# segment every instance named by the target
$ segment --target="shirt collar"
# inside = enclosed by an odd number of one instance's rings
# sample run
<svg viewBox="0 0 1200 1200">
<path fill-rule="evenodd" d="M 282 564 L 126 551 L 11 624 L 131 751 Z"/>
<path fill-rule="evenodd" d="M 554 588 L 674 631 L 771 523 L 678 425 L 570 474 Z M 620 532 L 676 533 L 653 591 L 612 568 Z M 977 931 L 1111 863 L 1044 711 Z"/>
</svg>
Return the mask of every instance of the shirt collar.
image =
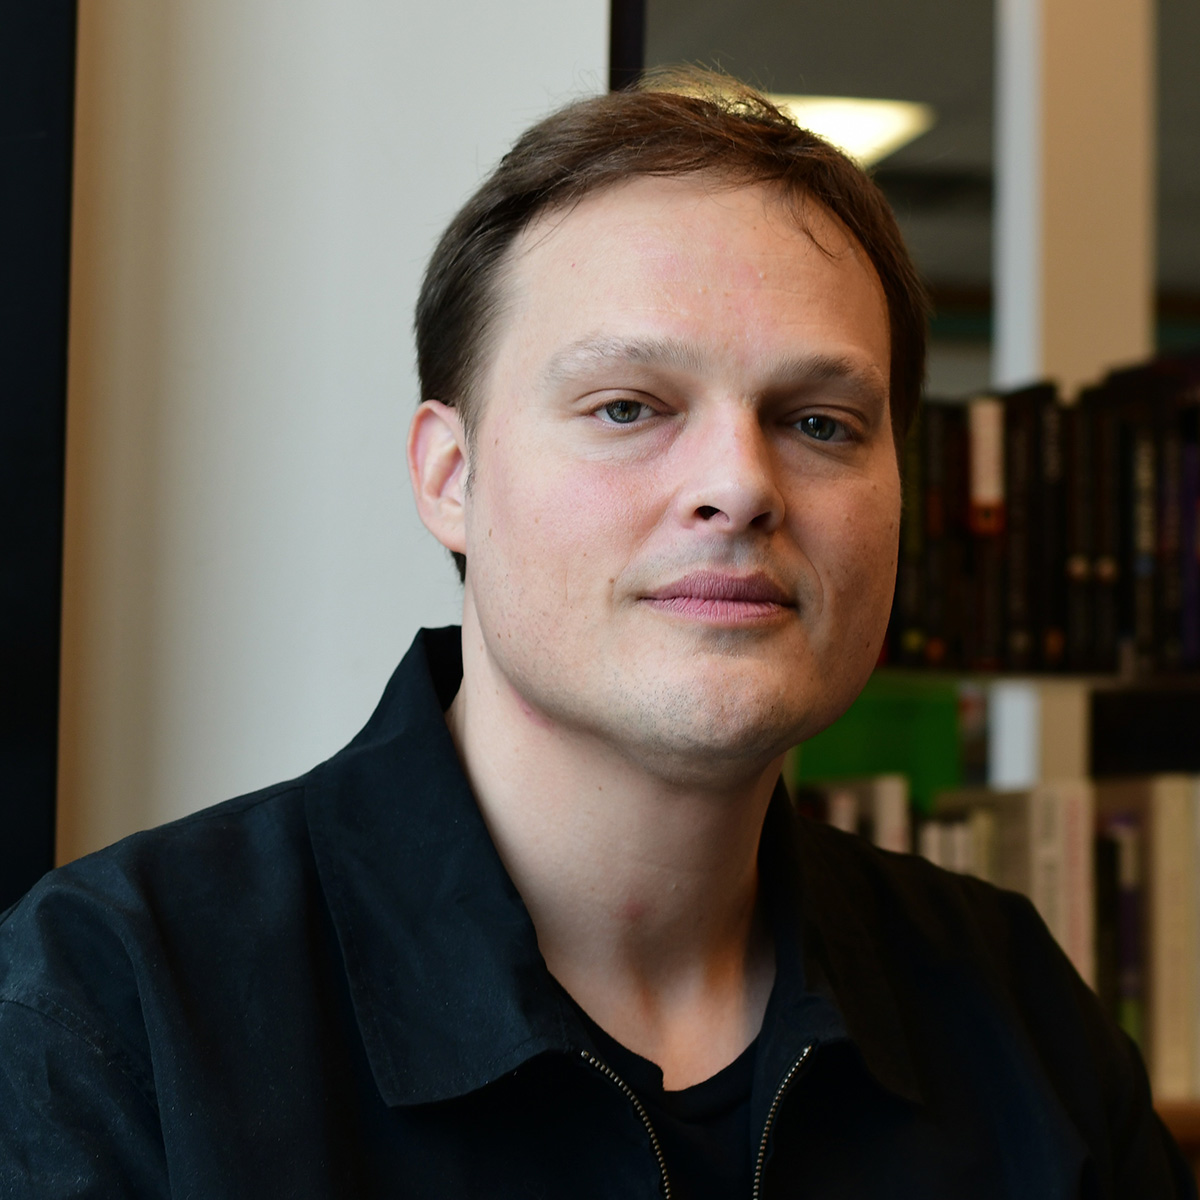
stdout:
<svg viewBox="0 0 1200 1200">
<path fill-rule="evenodd" d="M 308 777 L 305 802 L 316 864 L 343 955 L 352 1001 L 376 1084 L 386 1104 L 419 1104 L 466 1095 L 546 1051 L 570 1052 L 589 1040 L 573 1008 L 545 966 L 528 912 L 498 857 L 458 759 L 444 716 L 463 674 L 459 629 L 422 630 L 393 676 L 373 716 L 352 743 Z M 802 977 L 828 981 L 847 1028 L 879 1082 L 905 1096 L 918 1095 L 907 1046 L 876 946 L 855 910 L 857 903 L 817 838 L 801 836 L 797 820 L 780 789 L 770 807 L 760 859 L 780 937 L 793 947 L 804 944 Z M 767 1040 L 782 1062 L 813 1034 L 802 986 L 793 1000 L 779 1005 L 781 1028 Z"/>
<path fill-rule="evenodd" d="M 827 1030 L 824 1036 L 804 1040 L 831 1040 L 844 1031 L 877 1082 L 899 1096 L 918 1104 L 924 1097 L 885 959 L 882 931 L 873 916 L 880 897 L 866 876 L 864 864 L 873 853 L 850 836 L 798 816 L 780 783 L 769 807 L 760 848 L 760 873 L 767 891 L 778 955 L 799 954 L 802 984 L 781 1007 L 781 1019 L 802 1037 L 807 1029 Z"/>
</svg>

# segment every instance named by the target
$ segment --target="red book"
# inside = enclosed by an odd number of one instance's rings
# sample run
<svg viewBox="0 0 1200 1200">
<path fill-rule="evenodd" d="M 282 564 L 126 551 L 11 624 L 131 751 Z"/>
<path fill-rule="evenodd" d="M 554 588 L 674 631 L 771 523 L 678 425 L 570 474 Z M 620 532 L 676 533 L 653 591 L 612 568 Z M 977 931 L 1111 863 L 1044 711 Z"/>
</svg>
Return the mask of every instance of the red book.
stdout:
<svg viewBox="0 0 1200 1200">
<path fill-rule="evenodd" d="M 972 537 L 974 600 L 968 623 L 969 639 L 968 663 L 973 669 L 996 670 L 1004 664 L 1004 533 L 1005 529 L 1004 404 L 998 397 L 986 396 L 971 400 L 968 410 L 969 454 L 969 495 L 968 526 Z"/>
</svg>

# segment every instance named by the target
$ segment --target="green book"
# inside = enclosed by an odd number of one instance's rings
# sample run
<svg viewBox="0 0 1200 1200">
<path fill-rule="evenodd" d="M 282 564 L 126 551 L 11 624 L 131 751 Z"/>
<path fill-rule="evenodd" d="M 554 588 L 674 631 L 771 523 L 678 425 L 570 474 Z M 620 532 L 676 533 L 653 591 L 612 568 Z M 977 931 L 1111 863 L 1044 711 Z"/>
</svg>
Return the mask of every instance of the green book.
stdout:
<svg viewBox="0 0 1200 1200">
<path fill-rule="evenodd" d="M 963 786 L 965 780 L 964 757 L 971 759 L 971 747 L 963 741 L 963 684 L 959 679 L 939 677 L 923 673 L 885 669 L 876 672 L 851 708 L 835 723 L 800 746 L 788 758 L 791 785 L 894 773 L 906 775 L 916 811 L 928 814 L 936 792 Z"/>
</svg>

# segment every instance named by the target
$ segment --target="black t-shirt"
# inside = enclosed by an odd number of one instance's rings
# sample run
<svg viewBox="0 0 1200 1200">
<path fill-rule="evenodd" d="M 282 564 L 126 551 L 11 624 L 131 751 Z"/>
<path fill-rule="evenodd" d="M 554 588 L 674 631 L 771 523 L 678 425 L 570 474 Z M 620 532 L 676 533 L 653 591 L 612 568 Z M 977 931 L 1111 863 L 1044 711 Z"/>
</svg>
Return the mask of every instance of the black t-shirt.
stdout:
<svg viewBox="0 0 1200 1200">
<path fill-rule="evenodd" d="M 661 1068 L 614 1040 L 581 1010 L 579 1010 L 602 1058 L 631 1087 L 643 1105 L 659 1139 L 674 1200 L 726 1200 L 752 1194 L 754 1153 L 751 1125 L 751 1099 L 755 1065 L 757 1038 L 736 1060 L 710 1078 L 683 1090 L 665 1091 Z"/>
</svg>

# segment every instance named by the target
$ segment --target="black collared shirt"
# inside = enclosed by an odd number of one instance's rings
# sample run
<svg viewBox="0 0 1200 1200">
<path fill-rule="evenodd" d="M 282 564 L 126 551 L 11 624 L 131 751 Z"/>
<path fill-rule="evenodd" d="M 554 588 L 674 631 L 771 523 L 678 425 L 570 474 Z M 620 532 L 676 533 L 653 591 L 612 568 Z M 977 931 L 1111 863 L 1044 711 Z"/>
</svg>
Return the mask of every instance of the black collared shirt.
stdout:
<svg viewBox="0 0 1200 1200">
<path fill-rule="evenodd" d="M 488 837 L 442 717 L 462 675 L 458 630 L 423 633 L 396 673 L 371 721 L 349 747 L 305 777 L 138 835 L 50 874 L 0 920 L 0 1197 L 55 1197 L 654 1197 L 666 1192 L 655 1130 L 542 962 L 532 924 Z M 1137 1052 L 1103 1015 L 1025 900 L 798 819 L 777 794 L 764 827 L 760 863 L 786 994 L 777 989 L 757 1044 L 749 1112 L 763 1197 L 916 1199 L 1195 1196 L 1186 1167 L 1154 1116 Z"/>
</svg>

